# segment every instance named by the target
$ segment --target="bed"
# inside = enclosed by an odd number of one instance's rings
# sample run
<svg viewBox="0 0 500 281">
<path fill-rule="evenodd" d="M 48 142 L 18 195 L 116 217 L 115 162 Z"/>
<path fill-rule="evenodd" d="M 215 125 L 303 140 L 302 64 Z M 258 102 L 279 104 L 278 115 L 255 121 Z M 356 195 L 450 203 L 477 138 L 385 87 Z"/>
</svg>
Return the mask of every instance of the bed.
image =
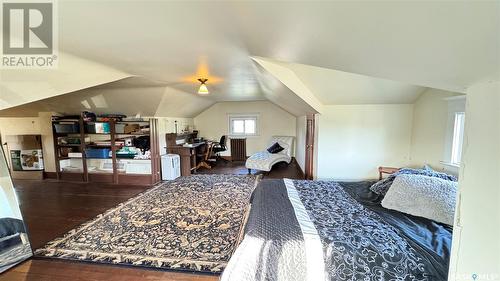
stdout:
<svg viewBox="0 0 500 281">
<path fill-rule="evenodd" d="M 251 201 L 252 206 L 244 232 L 244 237 L 233 255 L 221 277 L 222 281 L 235 280 L 423 280 L 446 280 L 451 246 L 452 227 L 434 221 L 383 208 L 380 196 L 370 191 L 371 181 L 350 183 L 326 181 L 286 180 L 263 180 L 253 193 Z"/>
</svg>

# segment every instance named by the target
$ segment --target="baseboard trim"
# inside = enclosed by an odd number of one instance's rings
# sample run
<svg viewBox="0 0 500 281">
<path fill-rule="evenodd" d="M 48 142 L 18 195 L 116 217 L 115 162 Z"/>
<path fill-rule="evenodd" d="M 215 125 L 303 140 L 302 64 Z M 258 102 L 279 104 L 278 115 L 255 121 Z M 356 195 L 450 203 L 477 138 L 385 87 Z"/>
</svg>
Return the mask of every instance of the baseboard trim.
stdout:
<svg viewBox="0 0 500 281">
<path fill-rule="evenodd" d="M 43 178 L 46 179 L 57 179 L 57 173 L 55 172 L 43 172 Z"/>
<path fill-rule="evenodd" d="M 222 158 L 229 161 L 233 161 L 231 156 L 219 156 Z M 235 160 L 235 162 L 242 162 L 249 158 L 249 155 L 248 157 L 247 155 L 245 160 Z"/>
<path fill-rule="evenodd" d="M 232 157 L 230 156 L 220 156 L 221 158 L 227 160 L 228 161 L 232 161 Z"/>
<path fill-rule="evenodd" d="M 300 177 L 305 179 L 305 174 L 304 172 L 298 163 L 295 157 L 292 157 L 292 161 L 294 164 L 295 165 L 296 165 L 301 175 L 302 176 Z"/>
<path fill-rule="evenodd" d="M 28 170 L 18 171 L 13 171 L 11 170 L 10 172 L 12 179 L 22 179 L 35 180 L 39 180 L 43 179 L 43 171 L 32 171 Z"/>
</svg>

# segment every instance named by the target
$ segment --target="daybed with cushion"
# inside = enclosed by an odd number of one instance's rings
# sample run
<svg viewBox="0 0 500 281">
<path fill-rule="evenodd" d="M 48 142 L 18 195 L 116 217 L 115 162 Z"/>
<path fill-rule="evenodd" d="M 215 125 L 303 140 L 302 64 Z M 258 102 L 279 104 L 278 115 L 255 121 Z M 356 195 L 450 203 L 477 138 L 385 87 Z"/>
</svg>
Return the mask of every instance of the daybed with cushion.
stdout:
<svg viewBox="0 0 500 281">
<path fill-rule="evenodd" d="M 294 137 L 290 136 L 273 136 L 268 146 L 269 147 L 277 143 L 284 149 L 277 153 L 272 153 L 267 150 L 261 151 L 254 154 L 247 159 L 246 163 L 246 167 L 250 173 L 252 169 L 269 172 L 272 168 L 273 165 L 279 162 L 283 162 L 290 163 L 292 157 L 293 147 L 293 143 Z"/>
</svg>

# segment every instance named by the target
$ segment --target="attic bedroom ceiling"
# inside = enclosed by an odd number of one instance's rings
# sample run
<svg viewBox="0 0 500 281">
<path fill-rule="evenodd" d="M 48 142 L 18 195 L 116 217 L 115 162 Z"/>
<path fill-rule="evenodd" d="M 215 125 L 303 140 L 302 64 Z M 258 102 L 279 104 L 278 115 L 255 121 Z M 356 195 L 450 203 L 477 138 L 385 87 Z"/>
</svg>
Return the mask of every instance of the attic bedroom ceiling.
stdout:
<svg viewBox="0 0 500 281">
<path fill-rule="evenodd" d="M 197 115 L 206 108 L 214 104 L 214 101 L 197 96 L 189 93 L 183 92 L 171 87 L 139 77 L 131 77 L 117 81 L 45 99 L 19 106 L 6 109 L 0 112 L 0 116 L 8 117 L 23 116 L 38 116 L 38 112 L 56 112 L 64 114 L 74 114 L 83 111 L 91 111 L 98 114 L 105 113 L 121 113 L 133 116 L 137 115 L 144 116 L 161 116 L 192 117 Z"/>
<path fill-rule="evenodd" d="M 424 86 L 463 93 L 468 86 L 485 79 L 498 79 L 500 75 L 500 2 L 475 1 L 453 2 L 440 1 L 368 2 L 228 2 L 116 1 L 58 1 L 59 48 L 61 56 L 59 69 L 50 71 L 32 70 L 0 70 L 0 108 L 9 110 L 0 112 L 4 116 L 50 109 L 59 94 L 67 105 L 67 110 L 86 110 L 81 98 L 101 94 L 108 99 L 105 108 L 96 109 L 108 112 L 140 113 L 144 115 L 191 117 L 218 101 L 270 100 L 295 115 L 321 111 L 321 104 L 338 103 L 411 103 Z M 198 84 L 186 82 L 186 77 L 193 76 L 201 62 L 206 62 L 211 74 L 221 78 L 218 84 L 207 83 L 211 94 L 207 97 L 196 96 Z M 275 64 L 294 73 L 285 78 L 264 68 L 255 58 Z M 366 91 L 374 82 L 378 90 Z M 120 103 L 120 91 L 124 97 Z M 136 105 L 127 107 L 126 102 Z M 155 106 L 143 104 L 148 101 Z"/>
</svg>

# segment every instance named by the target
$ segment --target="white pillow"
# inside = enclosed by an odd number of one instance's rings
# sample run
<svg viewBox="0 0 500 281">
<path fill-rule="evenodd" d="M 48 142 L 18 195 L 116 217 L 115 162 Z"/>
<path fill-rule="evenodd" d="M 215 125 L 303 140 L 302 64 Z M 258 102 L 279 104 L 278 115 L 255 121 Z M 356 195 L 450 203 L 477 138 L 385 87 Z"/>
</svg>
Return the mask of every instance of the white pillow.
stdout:
<svg viewBox="0 0 500 281">
<path fill-rule="evenodd" d="M 449 181 L 438 178 L 421 175 L 402 174 L 397 176 L 381 203 L 384 208 L 396 210 L 405 213 L 426 218 L 453 226 L 457 186 L 457 182 Z"/>
</svg>

